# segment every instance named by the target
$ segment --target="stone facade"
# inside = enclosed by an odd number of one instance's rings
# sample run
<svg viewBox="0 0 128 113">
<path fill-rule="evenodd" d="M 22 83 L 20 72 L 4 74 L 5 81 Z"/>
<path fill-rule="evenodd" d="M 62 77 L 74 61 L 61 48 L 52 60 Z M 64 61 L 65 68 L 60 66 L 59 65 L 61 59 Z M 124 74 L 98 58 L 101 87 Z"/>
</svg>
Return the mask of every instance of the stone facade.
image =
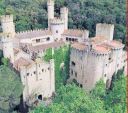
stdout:
<svg viewBox="0 0 128 113">
<path fill-rule="evenodd" d="M 44 29 L 39 29 L 19 32 L 15 33 L 15 25 L 13 21 L 13 15 L 7 15 L 1 17 L 1 22 L 3 33 L 0 37 L 2 37 L 2 45 L 0 48 L 3 49 L 4 57 L 10 59 L 11 63 L 12 63 L 14 68 L 20 73 L 21 80 L 24 86 L 23 99 L 28 105 L 32 105 L 36 100 L 43 100 L 43 98 L 50 98 L 55 91 L 55 82 L 54 61 L 52 58 L 50 62 L 45 62 L 42 57 L 47 49 L 52 48 L 52 54 L 54 54 L 54 49 L 58 48 L 66 44 L 71 44 L 70 67 L 70 80 L 76 80 L 80 86 L 87 90 L 91 90 L 100 79 L 103 79 L 105 83 L 109 86 L 111 80 L 114 73 L 117 73 L 118 70 L 123 68 L 126 64 L 126 57 L 123 50 L 124 45 L 121 42 L 113 40 L 114 25 L 102 24 L 97 24 L 96 29 L 96 38 L 89 38 L 89 30 L 72 29 L 68 29 L 68 8 L 64 7 L 60 9 L 60 17 L 54 17 L 54 0 L 48 0 L 47 4 L 48 14 L 48 28 Z"/>
<path fill-rule="evenodd" d="M 72 44 L 71 48 L 71 52 L 70 59 L 71 59 L 70 64 L 70 77 L 69 81 L 75 80 L 80 86 L 87 90 L 90 90 L 94 88 L 96 83 L 101 79 L 106 83 L 106 87 L 110 87 L 112 76 L 122 69 L 125 68 L 126 64 L 126 59 L 124 49 L 123 51 L 124 46 L 121 42 L 114 40 L 108 39 L 105 37 L 97 37 L 96 35 L 96 37 L 88 39 L 88 40 L 81 43 L 80 42 Z"/>
</svg>

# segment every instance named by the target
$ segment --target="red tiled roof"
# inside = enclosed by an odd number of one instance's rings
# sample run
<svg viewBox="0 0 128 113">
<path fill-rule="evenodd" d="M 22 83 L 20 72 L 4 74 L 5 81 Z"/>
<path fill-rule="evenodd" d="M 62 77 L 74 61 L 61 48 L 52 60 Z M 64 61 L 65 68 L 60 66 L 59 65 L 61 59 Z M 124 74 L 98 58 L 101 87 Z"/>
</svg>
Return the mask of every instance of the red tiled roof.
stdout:
<svg viewBox="0 0 128 113">
<path fill-rule="evenodd" d="M 103 45 L 97 45 L 93 47 L 93 50 L 96 52 L 104 54 L 105 53 L 109 53 L 111 49 L 107 47 L 106 47 Z"/>
<path fill-rule="evenodd" d="M 101 36 L 97 36 L 99 37 L 95 37 L 91 38 L 91 40 L 93 44 L 96 44 L 106 41 L 106 38 Z"/>
<path fill-rule="evenodd" d="M 14 68 L 17 70 L 19 70 L 20 66 L 28 66 L 34 63 L 35 62 L 29 59 L 26 59 L 22 57 L 20 58 L 14 62 Z"/>
<path fill-rule="evenodd" d="M 72 29 L 68 29 L 70 30 L 65 30 L 63 34 L 61 35 L 71 36 L 78 37 L 82 37 L 84 33 L 84 30 Z"/>
<path fill-rule="evenodd" d="M 79 43 L 75 43 L 71 45 L 71 47 L 79 50 L 85 50 L 87 46 L 85 44 Z"/>
<path fill-rule="evenodd" d="M 110 41 L 106 43 L 104 43 L 112 48 L 123 48 L 124 47 L 124 43 L 123 45 L 120 41 L 112 40 L 114 41 Z"/>
</svg>

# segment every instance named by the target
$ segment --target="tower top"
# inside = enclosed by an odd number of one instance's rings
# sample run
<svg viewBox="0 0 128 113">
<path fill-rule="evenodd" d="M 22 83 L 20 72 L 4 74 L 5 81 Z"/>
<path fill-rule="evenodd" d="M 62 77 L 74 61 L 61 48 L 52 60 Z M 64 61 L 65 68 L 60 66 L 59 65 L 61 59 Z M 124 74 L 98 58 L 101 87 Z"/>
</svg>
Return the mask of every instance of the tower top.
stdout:
<svg viewBox="0 0 128 113">
<path fill-rule="evenodd" d="M 68 12 L 68 8 L 66 7 L 62 7 L 60 11 L 60 13 L 63 13 Z"/>
<path fill-rule="evenodd" d="M 0 19 L 2 23 L 9 22 L 13 22 L 13 15 L 4 15 L 0 17 Z"/>
<path fill-rule="evenodd" d="M 54 5 L 54 0 L 48 0 L 47 3 L 47 5 Z"/>
<path fill-rule="evenodd" d="M 53 18 L 55 19 L 52 19 L 51 18 L 50 23 L 55 25 L 58 24 L 64 24 L 64 20 L 60 18 Z"/>
</svg>

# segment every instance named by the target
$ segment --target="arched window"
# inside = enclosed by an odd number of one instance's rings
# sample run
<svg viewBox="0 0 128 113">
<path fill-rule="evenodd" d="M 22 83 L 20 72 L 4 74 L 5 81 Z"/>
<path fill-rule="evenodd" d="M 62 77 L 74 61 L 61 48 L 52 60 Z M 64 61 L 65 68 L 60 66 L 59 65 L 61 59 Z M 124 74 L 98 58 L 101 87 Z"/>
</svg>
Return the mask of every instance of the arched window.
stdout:
<svg viewBox="0 0 128 113">
<path fill-rule="evenodd" d="M 39 95 L 38 98 L 40 100 L 42 100 L 42 95 Z"/>
</svg>

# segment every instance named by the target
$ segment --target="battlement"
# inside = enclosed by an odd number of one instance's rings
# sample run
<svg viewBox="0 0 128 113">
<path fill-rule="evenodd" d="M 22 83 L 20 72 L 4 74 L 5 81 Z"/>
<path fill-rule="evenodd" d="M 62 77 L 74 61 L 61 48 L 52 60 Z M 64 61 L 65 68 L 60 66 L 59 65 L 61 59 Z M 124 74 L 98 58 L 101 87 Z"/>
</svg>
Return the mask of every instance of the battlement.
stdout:
<svg viewBox="0 0 128 113">
<path fill-rule="evenodd" d="M 54 5 L 54 0 L 48 0 L 47 3 L 48 7 L 50 5 Z"/>
<path fill-rule="evenodd" d="M 16 32 L 17 36 L 19 34 L 27 33 L 31 33 L 41 31 L 46 32 L 44 31 L 48 31 L 48 29 L 35 29 L 33 30 L 28 30 L 24 31 Z"/>
<path fill-rule="evenodd" d="M 1 23 L 12 22 L 13 22 L 13 15 L 4 15 L 0 17 Z"/>
<path fill-rule="evenodd" d="M 60 13 L 68 13 L 68 8 L 67 7 L 63 7 L 60 9 Z"/>
<path fill-rule="evenodd" d="M 48 35 L 53 35 L 50 33 L 52 32 L 46 29 L 37 29 L 35 30 L 31 30 L 18 32 L 16 34 L 16 38 L 20 38 L 24 39 L 28 38 L 29 39 L 37 37 L 40 37 Z"/>
<path fill-rule="evenodd" d="M 56 24 L 64 24 L 64 20 L 60 18 L 53 18 L 55 19 L 51 19 L 50 22 L 50 23 L 55 25 Z"/>
</svg>

